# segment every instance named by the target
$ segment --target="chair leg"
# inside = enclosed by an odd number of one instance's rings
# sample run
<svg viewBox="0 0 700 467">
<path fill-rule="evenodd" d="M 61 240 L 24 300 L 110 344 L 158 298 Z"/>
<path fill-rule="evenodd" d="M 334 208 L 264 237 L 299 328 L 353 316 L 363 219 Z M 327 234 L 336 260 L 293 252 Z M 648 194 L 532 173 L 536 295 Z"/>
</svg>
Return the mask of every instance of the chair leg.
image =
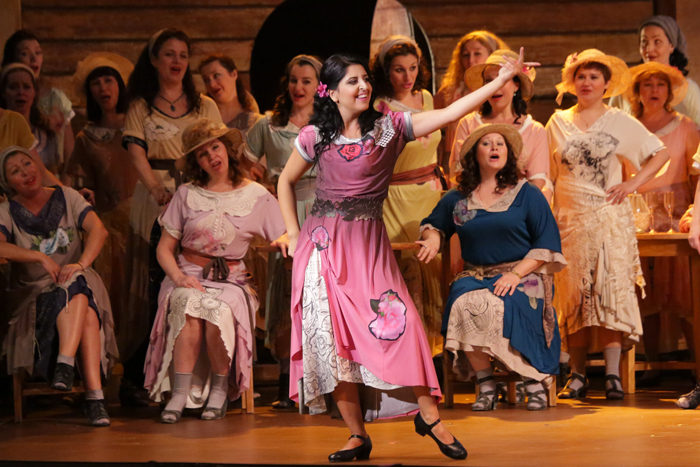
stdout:
<svg viewBox="0 0 700 467">
<path fill-rule="evenodd" d="M 517 402 L 517 388 L 516 386 L 517 382 L 515 381 L 509 381 L 508 384 L 508 394 L 507 398 L 509 406 L 510 405 L 515 405 Z"/>
<path fill-rule="evenodd" d="M 627 394 L 634 394 L 636 390 L 635 373 L 635 348 L 634 346 L 628 351 L 623 353 L 620 364 L 620 369 L 623 393 Z"/>
<path fill-rule="evenodd" d="M 443 375 L 444 397 L 444 405 L 445 409 L 454 407 L 454 396 L 453 377 L 451 365 L 451 361 L 449 351 L 443 349 Z"/>
<path fill-rule="evenodd" d="M 23 388 L 23 370 L 19 369 L 13 373 L 13 386 L 14 408 L 14 418 L 16 423 L 21 423 L 23 420 L 23 396 L 22 392 Z"/>
<path fill-rule="evenodd" d="M 556 407 L 557 403 L 557 387 L 556 383 L 557 379 L 556 376 L 549 377 L 551 380 L 550 384 L 545 388 L 547 389 L 548 407 Z"/>
<path fill-rule="evenodd" d="M 251 366 L 250 383 L 249 388 L 243 396 L 245 401 L 245 413 L 254 413 L 254 391 L 253 370 Z"/>
</svg>

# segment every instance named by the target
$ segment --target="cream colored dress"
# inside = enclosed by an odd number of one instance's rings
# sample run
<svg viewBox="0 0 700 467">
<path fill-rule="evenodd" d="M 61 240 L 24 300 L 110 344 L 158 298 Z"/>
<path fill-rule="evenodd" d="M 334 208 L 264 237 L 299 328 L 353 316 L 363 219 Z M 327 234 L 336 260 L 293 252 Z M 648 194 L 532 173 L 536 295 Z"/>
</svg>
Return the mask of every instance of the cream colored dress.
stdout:
<svg viewBox="0 0 700 467">
<path fill-rule="evenodd" d="M 619 158 L 626 158 L 638 171 L 642 162 L 664 148 L 663 143 L 640 123 L 622 111 L 610 107 L 585 133 L 573 123 L 573 110 L 557 110 L 546 126 L 552 153 L 551 173 L 555 184 L 554 201 L 554 214 L 560 229 L 563 255 L 570 265 L 555 276 L 555 307 L 559 314 L 559 323 L 564 345 L 567 336 L 587 327 L 601 327 L 622 332 L 629 340 L 638 341 L 642 333 L 640 312 L 634 288 L 635 283 L 643 288 L 645 284 L 640 264 L 632 212 L 628 199 L 617 205 L 609 204 L 605 190 L 622 182 L 622 166 Z"/>
</svg>

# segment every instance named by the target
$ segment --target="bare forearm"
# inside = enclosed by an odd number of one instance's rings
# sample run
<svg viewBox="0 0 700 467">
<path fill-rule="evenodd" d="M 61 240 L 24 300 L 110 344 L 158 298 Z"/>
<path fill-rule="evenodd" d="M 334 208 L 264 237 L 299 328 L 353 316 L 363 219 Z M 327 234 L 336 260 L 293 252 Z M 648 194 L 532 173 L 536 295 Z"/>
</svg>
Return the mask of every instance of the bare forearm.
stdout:
<svg viewBox="0 0 700 467">
<path fill-rule="evenodd" d="M 0 241 L 0 257 L 12 262 L 31 263 L 40 263 L 44 253 L 37 251 L 26 249 L 5 241 Z"/>
<path fill-rule="evenodd" d="M 131 161 L 136 171 L 138 177 L 141 182 L 149 191 L 159 184 L 159 183 L 152 170 L 148 162 L 144 149 L 135 144 L 131 143 L 129 146 L 129 153 L 131 157 Z"/>
<path fill-rule="evenodd" d="M 519 262 L 519 263 L 512 269 L 523 277 L 531 273 L 541 266 L 546 262 L 542 260 L 537 260 L 529 258 L 525 258 Z"/>
<path fill-rule="evenodd" d="M 454 102 L 445 108 L 421 113 L 413 115 L 413 132 L 415 137 L 418 138 L 429 134 L 463 117 L 467 114 L 474 110 L 502 87 L 507 82 L 503 78 L 499 77 L 498 78 Z"/>
<path fill-rule="evenodd" d="M 176 283 L 184 275 L 178 266 L 177 261 L 174 254 L 175 253 L 165 246 L 159 244 L 156 251 L 158 261 L 163 270 L 172 281 Z"/>
<path fill-rule="evenodd" d="M 670 156 L 667 150 L 663 149 L 650 159 L 649 161 L 634 178 L 636 188 L 641 186 L 655 176 L 668 160 Z"/>
<path fill-rule="evenodd" d="M 299 234 L 300 230 L 299 222 L 296 207 L 295 181 L 289 179 L 283 172 L 278 182 L 277 189 L 278 199 L 281 211 L 286 227 L 289 238 L 297 238 Z"/>
<path fill-rule="evenodd" d="M 83 267 L 87 267 L 92 264 L 100 252 L 108 235 L 107 230 L 101 225 L 92 228 L 92 230 L 86 235 L 85 247 L 79 261 Z"/>
</svg>

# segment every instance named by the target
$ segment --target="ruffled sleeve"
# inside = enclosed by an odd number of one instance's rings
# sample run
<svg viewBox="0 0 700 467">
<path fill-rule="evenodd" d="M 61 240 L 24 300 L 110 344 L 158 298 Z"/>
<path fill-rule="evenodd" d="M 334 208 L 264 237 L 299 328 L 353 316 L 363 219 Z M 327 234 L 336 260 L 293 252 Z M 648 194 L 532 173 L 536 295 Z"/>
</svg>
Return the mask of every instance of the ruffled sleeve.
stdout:
<svg viewBox="0 0 700 467">
<path fill-rule="evenodd" d="M 162 228 L 170 235 L 178 240 L 182 239 L 182 234 L 184 229 L 185 219 L 185 210 L 187 206 L 186 200 L 189 189 L 189 184 L 185 184 L 180 186 L 163 213 L 159 216 L 158 221 Z"/>
<path fill-rule="evenodd" d="M 629 160 L 638 172 L 641 168 L 641 164 L 649 157 L 654 155 L 665 147 L 662 141 L 652 133 L 648 131 L 644 125 L 634 118 L 619 111 L 615 117 L 614 128 L 614 135 L 620 142 L 617 148 L 617 153 Z"/>
<path fill-rule="evenodd" d="M 305 161 L 309 163 L 314 163 L 316 157 L 314 145 L 316 144 L 316 132 L 315 127 L 311 125 L 308 125 L 302 128 L 294 142 L 294 146 Z"/>
<path fill-rule="evenodd" d="M 201 97 L 202 101 L 201 112 L 202 117 L 212 120 L 218 123 L 223 124 L 222 118 L 220 114 L 219 110 L 215 102 L 207 96 L 203 95 Z"/>
</svg>

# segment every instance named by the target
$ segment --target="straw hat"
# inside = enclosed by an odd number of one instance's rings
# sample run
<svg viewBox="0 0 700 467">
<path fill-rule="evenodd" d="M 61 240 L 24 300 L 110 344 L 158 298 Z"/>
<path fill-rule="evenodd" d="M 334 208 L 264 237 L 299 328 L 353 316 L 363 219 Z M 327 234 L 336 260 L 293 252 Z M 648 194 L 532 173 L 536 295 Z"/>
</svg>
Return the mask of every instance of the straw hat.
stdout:
<svg viewBox="0 0 700 467">
<path fill-rule="evenodd" d="M 688 83 L 684 76 L 678 69 L 656 62 L 648 62 L 634 67 L 630 69 L 631 79 L 631 83 L 624 96 L 630 101 L 638 100 L 638 96 L 635 93 L 634 88 L 636 83 L 654 74 L 665 74 L 670 81 L 673 98 L 669 103 L 670 107 L 674 107 L 681 103 L 685 97 L 688 89 Z"/>
<path fill-rule="evenodd" d="M 129 60 L 122 56 L 114 53 L 106 52 L 95 52 L 86 56 L 82 61 L 78 62 L 77 68 L 73 77 L 73 81 L 77 96 L 78 96 L 84 101 L 86 97 L 84 93 L 85 89 L 85 82 L 90 73 L 96 69 L 102 67 L 110 67 L 117 71 L 121 77 L 125 85 L 128 83 L 128 79 L 134 68 L 134 65 Z"/>
<path fill-rule="evenodd" d="M 515 158 L 519 158 L 523 148 L 523 140 L 518 130 L 513 125 L 507 124 L 482 124 L 470 134 L 463 144 L 460 153 L 460 161 L 464 158 L 467 152 L 485 135 L 495 133 L 501 134 L 507 141 L 512 148 Z"/>
<path fill-rule="evenodd" d="M 233 128 L 229 129 L 225 125 L 217 123 L 206 118 L 202 118 L 189 125 L 183 132 L 182 138 L 183 146 L 183 156 L 178 159 L 175 165 L 178 170 L 184 171 L 185 167 L 185 160 L 187 155 L 203 145 L 216 139 L 228 139 L 237 150 L 243 142 L 243 134 L 237 129 Z"/>
<path fill-rule="evenodd" d="M 608 88 L 603 97 L 606 98 L 622 94 L 627 90 L 631 82 L 630 72 L 625 62 L 621 59 L 604 53 L 596 49 L 588 49 L 578 54 L 573 54 L 569 56 L 562 70 L 562 82 L 556 85 L 556 89 L 558 90 L 557 103 L 560 104 L 564 94 L 567 92 L 575 95 L 574 75 L 576 70 L 583 64 L 595 62 L 605 65 L 611 71 L 611 77 L 608 84 Z"/>
<path fill-rule="evenodd" d="M 517 62 L 519 59 L 519 55 L 513 51 L 501 49 L 495 51 L 489 56 L 484 64 L 475 65 L 471 67 L 465 72 L 464 81 L 468 88 L 473 92 L 484 85 L 483 73 L 486 67 L 494 65 L 500 66 L 506 64 L 505 56 Z M 532 67 L 525 67 L 516 74 L 520 80 L 520 89 L 524 100 L 529 101 L 533 94 L 533 82 L 536 76 L 536 70 Z"/>
</svg>

